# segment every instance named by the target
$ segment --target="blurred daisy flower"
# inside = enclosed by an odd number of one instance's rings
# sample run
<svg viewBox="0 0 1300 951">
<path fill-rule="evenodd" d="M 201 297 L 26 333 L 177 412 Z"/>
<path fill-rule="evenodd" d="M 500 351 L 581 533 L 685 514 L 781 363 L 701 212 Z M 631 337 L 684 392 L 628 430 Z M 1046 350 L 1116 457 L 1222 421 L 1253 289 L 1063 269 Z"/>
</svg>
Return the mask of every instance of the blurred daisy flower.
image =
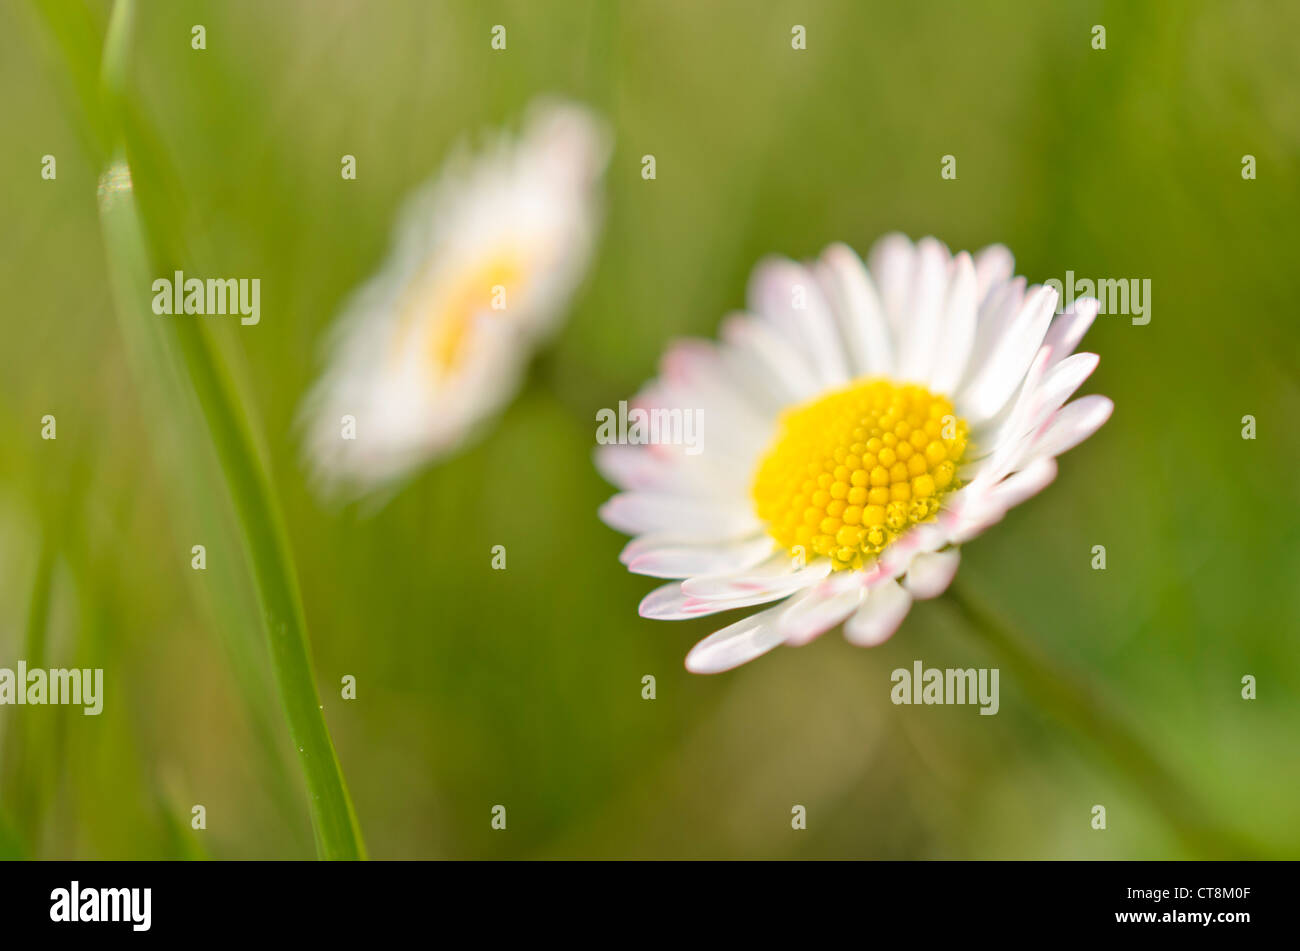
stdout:
<svg viewBox="0 0 1300 951">
<path fill-rule="evenodd" d="M 878 241 L 865 265 L 849 247 L 834 244 L 811 266 L 775 259 L 760 264 L 750 281 L 749 311 L 726 319 L 720 343 L 688 339 L 673 346 L 661 362 L 661 376 L 641 391 L 636 406 L 701 413 L 709 424 L 700 452 L 667 443 L 601 446 L 596 459 L 604 475 L 623 490 L 600 509 L 606 524 L 634 536 L 620 557 L 633 573 L 676 580 L 651 592 L 639 606 L 642 616 L 673 621 L 777 602 L 717 631 L 696 645 L 685 661 L 689 671 L 712 674 L 747 662 L 782 644 L 801 645 L 843 622 L 847 640 L 866 647 L 890 638 L 917 599 L 932 598 L 946 590 L 958 567 L 960 546 L 1053 481 L 1057 456 L 1091 435 L 1108 419 L 1114 404 L 1102 395 L 1067 401 L 1099 363 L 1096 354 L 1072 353 L 1098 312 L 1098 302 L 1086 298 L 1056 317 L 1057 291 L 1013 276 L 1013 256 L 1002 245 L 953 256 L 940 241 L 891 235 Z"/>
<path fill-rule="evenodd" d="M 300 416 L 308 462 L 319 487 L 326 494 L 358 495 L 389 485 L 423 465 L 458 448 L 514 396 L 534 348 L 558 326 L 592 256 L 600 218 L 600 185 L 610 148 L 607 131 L 595 114 L 576 104 L 546 101 L 531 106 L 519 137 L 501 133 L 476 156 L 463 148 L 450 158 L 436 179 L 407 201 L 398 219 L 391 256 L 349 301 L 328 342 L 328 367 L 305 401 Z"/>
</svg>

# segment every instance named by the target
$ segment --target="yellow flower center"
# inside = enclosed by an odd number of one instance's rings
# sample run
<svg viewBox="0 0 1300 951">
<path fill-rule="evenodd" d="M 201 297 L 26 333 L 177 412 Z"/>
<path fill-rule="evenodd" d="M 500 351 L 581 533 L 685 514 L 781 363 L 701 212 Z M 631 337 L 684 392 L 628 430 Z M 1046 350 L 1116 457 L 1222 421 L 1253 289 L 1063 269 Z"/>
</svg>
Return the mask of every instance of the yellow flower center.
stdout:
<svg viewBox="0 0 1300 951">
<path fill-rule="evenodd" d="M 524 286 L 525 269 L 521 256 L 510 249 L 505 249 L 449 280 L 445 277 L 417 281 L 408 291 L 401 307 L 405 332 L 398 335 L 398 351 L 406 347 L 412 333 L 422 334 L 428 358 L 440 376 L 455 371 L 464 357 L 475 321 L 483 315 L 507 316 L 513 303 L 512 299 Z"/>
<path fill-rule="evenodd" d="M 752 490 L 758 514 L 775 540 L 795 554 L 830 556 L 834 569 L 859 569 L 912 525 L 935 517 L 944 496 L 958 486 L 957 470 L 967 446 L 968 424 L 956 416 L 951 401 L 920 386 L 873 379 L 854 383 L 782 413 L 774 441 L 759 465 Z"/>
</svg>

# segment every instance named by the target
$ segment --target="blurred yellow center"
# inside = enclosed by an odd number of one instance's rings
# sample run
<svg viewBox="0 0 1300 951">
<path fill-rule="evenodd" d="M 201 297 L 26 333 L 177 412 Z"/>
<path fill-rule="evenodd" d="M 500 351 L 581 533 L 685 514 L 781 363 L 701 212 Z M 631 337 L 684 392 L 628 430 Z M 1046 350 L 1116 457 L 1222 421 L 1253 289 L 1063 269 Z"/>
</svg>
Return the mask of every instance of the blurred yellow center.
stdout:
<svg viewBox="0 0 1300 951">
<path fill-rule="evenodd" d="M 506 316 L 513 302 L 511 298 L 523 283 L 524 263 L 512 252 L 502 252 L 448 280 L 445 276 L 417 284 L 403 312 L 408 332 L 422 333 L 428 359 L 440 376 L 452 371 L 461 363 L 475 323 L 484 316 Z M 398 340 L 406 340 L 405 333 Z"/>
<path fill-rule="evenodd" d="M 451 370 L 456 366 L 463 351 L 467 336 L 474 322 L 482 314 L 504 313 L 508 310 L 510 290 L 517 284 L 520 273 L 518 262 L 511 256 L 502 256 L 489 261 L 480 270 L 467 274 L 450 288 L 442 304 L 442 313 L 434 325 L 434 332 L 431 341 L 431 356 L 436 366 L 443 371 Z"/>
<path fill-rule="evenodd" d="M 779 421 L 777 434 L 759 466 L 753 488 L 757 511 L 775 540 L 792 552 L 831 557 L 834 569 L 860 568 L 912 525 L 935 517 L 944 496 L 959 485 L 955 475 L 967 445 L 968 425 L 955 415 L 951 401 L 915 384 L 898 385 L 885 380 L 869 380 L 853 384 L 785 412 Z"/>
</svg>

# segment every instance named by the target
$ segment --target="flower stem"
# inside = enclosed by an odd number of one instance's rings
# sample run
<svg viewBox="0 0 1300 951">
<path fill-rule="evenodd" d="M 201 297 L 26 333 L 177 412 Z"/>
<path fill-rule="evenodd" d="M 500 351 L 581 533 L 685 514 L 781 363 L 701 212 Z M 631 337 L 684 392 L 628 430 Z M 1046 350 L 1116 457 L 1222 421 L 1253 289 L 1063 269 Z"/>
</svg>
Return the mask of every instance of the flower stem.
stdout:
<svg viewBox="0 0 1300 951">
<path fill-rule="evenodd" d="M 999 620 L 955 583 L 944 598 L 963 620 L 1019 674 L 1024 688 L 1040 706 L 1094 745 L 1120 769 L 1163 816 L 1185 847 L 1200 854 L 1218 858 L 1258 858 L 1258 850 L 1234 831 L 1214 825 L 1209 812 L 1131 728 L 1126 719 L 1089 686 L 1081 682 Z"/>
</svg>

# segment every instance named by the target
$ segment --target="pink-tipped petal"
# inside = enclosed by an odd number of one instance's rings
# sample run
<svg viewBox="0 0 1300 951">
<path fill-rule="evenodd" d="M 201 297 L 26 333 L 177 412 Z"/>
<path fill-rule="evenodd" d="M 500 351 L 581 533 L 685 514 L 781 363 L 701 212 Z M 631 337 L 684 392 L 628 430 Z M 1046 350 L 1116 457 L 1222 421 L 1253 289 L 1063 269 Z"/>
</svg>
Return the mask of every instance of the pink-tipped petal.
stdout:
<svg viewBox="0 0 1300 951">
<path fill-rule="evenodd" d="M 856 610 L 865 593 L 864 589 L 859 585 L 825 597 L 818 597 L 815 589 L 808 592 L 801 600 L 791 605 L 779 618 L 779 628 L 787 643 L 794 647 L 806 644 L 843 621 Z"/>
<path fill-rule="evenodd" d="M 1081 398 L 1065 406 L 1048 425 L 1041 437 L 1036 441 L 1031 450 L 1031 455 L 1037 458 L 1060 455 L 1077 445 L 1097 431 L 1111 416 L 1114 406 L 1113 401 L 1104 396 L 1093 394 Z"/>
<path fill-rule="evenodd" d="M 753 568 L 768 558 L 774 546 L 772 540 L 764 535 L 736 543 L 707 546 L 675 544 L 670 543 L 641 550 L 626 562 L 631 572 L 653 577 L 682 579 L 691 577 L 724 574 Z"/>
<path fill-rule="evenodd" d="M 956 574 L 960 561 L 960 554 L 958 548 L 951 548 L 943 551 L 920 554 L 912 560 L 904 580 L 904 586 L 914 599 L 923 600 L 937 597 L 947 589 Z"/>
<path fill-rule="evenodd" d="M 1093 298 L 1080 298 L 1066 312 L 1055 317 L 1044 339 L 1044 345 L 1052 348 L 1052 362 L 1060 361 L 1070 355 L 1078 345 L 1097 316 L 1100 306 L 1099 301 Z"/>
<path fill-rule="evenodd" d="M 1020 311 L 1007 328 L 972 383 L 962 394 L 961 402 L 969 422 L 976 424 L 995 417 L 1020 386 L 1043 340 L 1055 309 L 1058 296 L 1054 288 L 1038 285 L 1027 295 Z"/>
<path fill-rule="evenodd" d="M 777 552 L 763 563 L 747 571 L 739 571 L 726 575 L 693 578 L 683 582 L 683 589 L 689 596 L 708 600 L 749 597 L 768 592 L 772 597 L 783 596 L 810 586 L 827 577 L 831 571 L 831 561 L 826 558 L 817 558 L 799 567 L 786 552 Z"/>
<path fill-rule="evenodd" d="M 844 635 L 849 642 L 862 647 L 877 646 L 890 638 L 899 627 L 910 609 L 913 597 L 895 581 L 890 581 L 871 590 L 867 595 L 864 602 L 845 624 Z"/>
<path fill-rule="evenodd" d="M 780 613 L 785 610 L 785 604 L 751 615 L 717 631 L 697 643 L 687 655 L 685 665 L 688 671 L 700 674 L 713 674 L 732 669 L 758 657 L 780 645 L 784 639 L 778 628 L 777 619 Z"/>
</svg>

